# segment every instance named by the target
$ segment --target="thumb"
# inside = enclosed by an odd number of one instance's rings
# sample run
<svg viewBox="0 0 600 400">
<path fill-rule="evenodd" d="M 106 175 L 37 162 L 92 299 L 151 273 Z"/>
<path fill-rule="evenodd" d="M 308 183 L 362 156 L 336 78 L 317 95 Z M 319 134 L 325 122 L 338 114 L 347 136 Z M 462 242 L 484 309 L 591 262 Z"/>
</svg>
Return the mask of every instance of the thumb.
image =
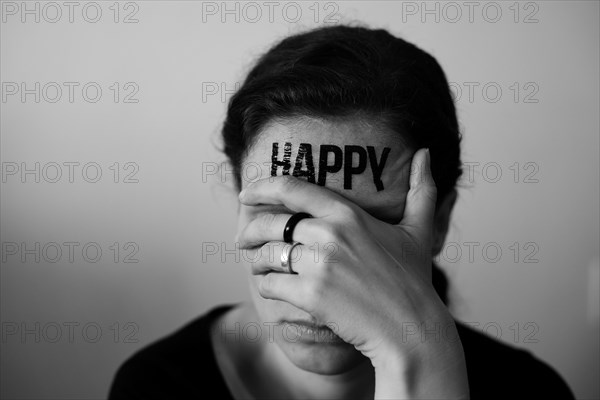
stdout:
<svg viewBox="0 0 600 400">
<path fill-rule="evenodd" d="M 419 149 L 413 156 L 411 164 L 410 181 L 410 188 L 406 200 L 404 215 L 400 225 L 408 227 L 422 239 L 424 239 L 428 242 L 432 239 L 436 200 L 437 196 L 437 189 L 431 171 L 431 165 L 429 149 Z"/>
</svg>

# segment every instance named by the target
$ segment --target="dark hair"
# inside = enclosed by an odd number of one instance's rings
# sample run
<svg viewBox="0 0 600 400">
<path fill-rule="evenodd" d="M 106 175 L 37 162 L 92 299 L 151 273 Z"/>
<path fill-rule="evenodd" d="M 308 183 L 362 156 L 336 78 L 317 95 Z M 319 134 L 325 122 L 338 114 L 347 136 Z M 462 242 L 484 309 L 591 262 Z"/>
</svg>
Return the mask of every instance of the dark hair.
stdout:
<svg viewBox="0 0 600 400">
<path fill-rule="evenodd" d="M 301 116 L 328 118 L 343 117 L 355 117 L 364 118 L 398 134 L 398 138 L 414 149 L 425 147 L 430 148 L 432 173 L 438 190 L 438 202 L 454 188 L 461 174 L 460 145 L 461 138 L 454 103 L 445 74 L 433 57 L 416 46 L 392 35 L 385 30 L 340 25 L 316 29 L 287 37 L 274 46 L 262 56 L 248 74 L 243 84 L 230 100 L 222 131 L 225 153 L 232 165 L 237 190 L 241 189 L 241 171 L 243 159 L 261 128 L 274 119 Z M 444 274 L 434 266 L 433 281 L 440 297 L 445 301 L 447 282 Z"/>
</svg>

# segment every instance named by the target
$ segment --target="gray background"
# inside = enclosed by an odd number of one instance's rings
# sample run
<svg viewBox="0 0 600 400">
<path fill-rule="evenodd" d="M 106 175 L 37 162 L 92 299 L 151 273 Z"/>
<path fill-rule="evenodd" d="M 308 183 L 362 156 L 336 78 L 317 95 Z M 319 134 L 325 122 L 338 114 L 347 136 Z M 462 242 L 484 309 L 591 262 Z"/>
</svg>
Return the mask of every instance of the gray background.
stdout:
<svg viewBox="0 0 600 400">
<path fill-rule="evenodd" d="M 6 398 L 104 398 L 116 368 L 135 351 L 216 305 L 248 299 L 244 271 L 237 265 L 233 242 L 236 223 L 236 195 L 231 191 L 232 175 L 212 174 L 224 157 L 218 151 L 218 134 L 228 98 L 256 56 L 284 35 L 328 23 L 362 21 L 374 27 L 384 27 L 432 53 L 444 68 L 454 89 L 464 137 L 463 158 L 467 165 L 448 240 L 439 261 L 452 280 L 452 310 L 455 316 L 506 342 L 527 349 L 556 368 L 580 398 L 597 398 L 599 365 L 599 3 L 595 1 L 475 2 L 470 16 L 466 3 L 378 2 L 274 3 L 272 16 L 264 3 L 227 3 L 228 15 L 222 2 L 142 1 L 118 4 L 78 2 L 69 21 L 69 8 L 59 1 L 58 6 L 27 2 L 33 13 L 22 15 L 22 2 L 2 2 L 1 49 L 2 264 L 1 269 L 1 397 Z M 24 168 L 34 170 L 39 162 L 39 173 L 21 174 Z M 75 90 L 70 102 L 68 84 Z M 75 172 L 69 180 L 69 162 Z M 22 98 L 22 89 L 32 90 Z"/>
</svg>

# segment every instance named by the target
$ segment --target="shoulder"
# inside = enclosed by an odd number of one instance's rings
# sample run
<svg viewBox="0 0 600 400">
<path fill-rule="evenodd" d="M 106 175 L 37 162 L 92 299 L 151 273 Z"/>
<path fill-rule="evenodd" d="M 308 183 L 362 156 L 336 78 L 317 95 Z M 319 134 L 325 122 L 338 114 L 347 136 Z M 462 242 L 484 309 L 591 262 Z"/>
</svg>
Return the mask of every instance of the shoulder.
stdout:
<svg viewBox="0 0 600 400">
<path fill-rule="evenodd" d="M 574 399 L 573 394 L 564 380 L 551 366 L 537 358 L 530 352 L 499 341 L 462 323 L 457 322 L 458 331 L 465 355 L 470 388 L 472 398 L 524 398 L 531 397 L 540 398 L 549 397 L 561 399 Z"/>
<path fill-rule="evenodd" d="M 124 399 L 171 398 L 186 398 L 205 395 L 210 388 L 212 392 L 227 389 L 216 365 L 210 337 L 211 322 L 233 307 L 232 305 L 222 305 L 213 309 L 187 324 L 175 332 L 141 349 L 123 363 L 116 373 L 110 390 L 109 399 L 114 400 Z"/>
</svg>

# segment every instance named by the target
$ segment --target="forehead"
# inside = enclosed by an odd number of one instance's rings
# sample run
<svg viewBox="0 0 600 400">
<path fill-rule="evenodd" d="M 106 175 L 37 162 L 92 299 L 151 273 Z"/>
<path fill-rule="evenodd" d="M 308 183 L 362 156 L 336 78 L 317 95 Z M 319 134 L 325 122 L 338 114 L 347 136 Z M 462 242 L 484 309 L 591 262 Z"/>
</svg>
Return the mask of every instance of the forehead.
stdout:
<svg viewBox="0 0 600 400">
<path fill-rule="evenodd" d="M 274 175 L 290 174 L 327 188 L 354 202 L 374 216 L 386 220 L 401 218 L 408 187 L 412 150 L 407 148 L 399 136 L 363 119 L 347 120 L 306 118 L 271 121 L 260 132 L 247 154 L 242 167 L 242 187 L 254 180 Z"/>
</svg>

